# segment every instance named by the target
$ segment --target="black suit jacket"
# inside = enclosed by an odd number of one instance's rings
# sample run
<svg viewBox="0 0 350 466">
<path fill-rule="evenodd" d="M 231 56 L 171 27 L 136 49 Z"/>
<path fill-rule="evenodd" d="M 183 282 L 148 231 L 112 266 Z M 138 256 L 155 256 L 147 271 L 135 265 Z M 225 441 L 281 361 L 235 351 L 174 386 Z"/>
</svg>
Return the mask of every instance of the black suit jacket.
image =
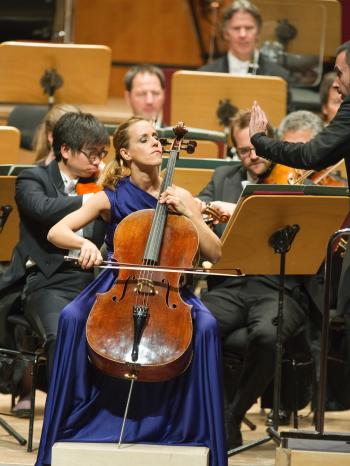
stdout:
<svg viewBox="0 0 350 466">
<path fill-rule="evenodd" d="M 52 276 L 63 263 L 64 257 L 68 251 L 57 248 L 47 240 L 47 233 L 52 226 L 65 216 L 81 207 L 83 200 L 83 196 L 68 196 L 64 191 L 64 185 L 57 162 L 53 162 L 47 166 L 39 166 L 21 171 L 16 182 L 16 193 L 15 198 L 20 216 L 20 239 L 14 250 L 10 267 L 0 276 L 0 291 L 9 287 L 25 276 L 26 272 L 25 265 L 29 257 L 33 260 L 46 277 Z M 105 225 L 101 218 L 87 226 L 83 232 L 85 237 L 90 239 L 99 246 L 103 243 L 105 231 Z"/>
<path fill-rule="evenodd" d="M 273 140 L 267 137 L 262 133 L 255 134 L 252 138 L 252 142 L 256 149 L 257 153 L 261 156 L 278 163 L 297 168 L 313 169 L 317 170 L 331 166 L 335 164 L 345 157 L 348 179 L 350 181 L 350 96 L 347 96 L 342 103 L 336 115 L 329 125 L 327 126 L 311 140 L 306 143 L 290 143 L 282 141 Z"/>
<path fill-rule="evenodd" d="M 277 76 L 289 81 L 291 77 L 289 72 L 284 68 L 276 63 L 268 59 L 260 53 L 258 61 L 257 75 L 270 76 Z M 198 71 L 229 73 L 228 57 L 226 52 L 225 55 L 212 62 L 201 67 Z"/>
</svg>

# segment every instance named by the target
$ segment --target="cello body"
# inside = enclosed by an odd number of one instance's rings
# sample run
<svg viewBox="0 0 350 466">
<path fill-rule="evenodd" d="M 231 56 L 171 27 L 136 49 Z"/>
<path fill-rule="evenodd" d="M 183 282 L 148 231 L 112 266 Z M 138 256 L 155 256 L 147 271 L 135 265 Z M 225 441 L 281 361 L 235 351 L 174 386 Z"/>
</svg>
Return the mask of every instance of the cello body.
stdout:
<svg viewBox="0 0 350 466">
<path fill-rule="evenodd" d="M 89 316 L 86 331 L 90 359 L 102 372 L 115 377 L 136 379 L 140 381 L 159 381 L 168 380 L 183 372 L 188 366 L 192 357 L 192 328 L 191 307 L 181 299 L 179 292 L 181 273 L 151 271 L 137 272 L 125 269 L 120 271 L 118 278 L 109 291 L 98 295 Z M 188 218 L 174 214 L 168 214 L 161 241 L 158 263 L 166 267 L 191 267 L 198 248 L 198 236 L 196 228 Z M 155 213 L 153 210 L 141 210 L 128 216 L 119 225 L 114 236 L 114 256 L 118 261 L 143 265 L 146 261 L 144 255 Z"/>
</svg>

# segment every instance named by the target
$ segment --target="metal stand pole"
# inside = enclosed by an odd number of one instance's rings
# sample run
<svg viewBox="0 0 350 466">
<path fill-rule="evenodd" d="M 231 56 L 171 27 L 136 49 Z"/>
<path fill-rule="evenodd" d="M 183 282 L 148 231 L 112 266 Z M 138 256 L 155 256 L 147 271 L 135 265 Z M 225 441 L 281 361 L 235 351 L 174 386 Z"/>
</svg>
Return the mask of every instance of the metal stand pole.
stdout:
<svg viewBox="0 0 350 466">
<path fill-rule="evenodd" d="M 276 351 L 275 360 L 274 381 L 273 404 L 273 425 L 266 430 L 268 436 L 250 443 L 228 451 L 229 457 L 252 448 L 265 443 L 273 439 L 279 446 L 280 442 L 280 437 L 278 432 L 281 382 L 282 358 L 283 353 L 282 334 L 283 316 L 284 296 L 285 274 L 285 264 L 286 254 L 289 250 L 294 239 L 300 228 L 298 225 L 291 225 L 279 230 L 272 234 L 269 240 L 269 244 L 274 250 L 274 252 L 280 254 L 280 275 L 279 290 L 278 311 L 276 321 L 276 343 L 275 347 Z"/>
</svg>

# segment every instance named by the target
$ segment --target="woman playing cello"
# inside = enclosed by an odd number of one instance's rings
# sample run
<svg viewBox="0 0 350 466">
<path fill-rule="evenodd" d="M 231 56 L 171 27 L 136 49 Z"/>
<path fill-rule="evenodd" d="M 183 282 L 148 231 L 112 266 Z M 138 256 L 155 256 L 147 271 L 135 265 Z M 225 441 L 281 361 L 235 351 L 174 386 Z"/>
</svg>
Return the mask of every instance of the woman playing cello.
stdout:
<svg viewBox="0 0 350 466">
<path fill-rule="evenodd" d="M 187 370 L 177 377 L 165 382 L 137 382 L 133 390 L 123 440 L 127 443 L 152 443 L 168 445 L 200 445 L 210 447 L 210 466 L 223 466 L 227 464 L 222 411 L 220 342 L 215 319 L 197 298 L 185 286 L 181 291 L 181 298 L 192 306 L 193 334 L 193 358 Z M 130 382 L 105 375 L 92 366 L 88 359 L 85 331 L 87 318 L 96 298 L 96 293 L 103 293 L 111 288 L 116 278 L 114 270 L 106 270 L 69 305 L 63 311 L 60 320 L 52 378 L 46 405 L 43 429 L 38 457 L 37 466 L 51 464 L 51 447 L 55 441 L 86 442 L 118 442 Z M 133 118 L 120 126 L 114 136 L 116 159 L 104 172 L 101 182 L 105 190 L 94 195 L 82 208 L 66 217 L 52 228 L 49 234 L 50 241 L 62 248 L 81 248 L 79 263 L 85 268 L 100 264 L 102 259 L 99 250 L 90 242 L 79 237 L 74 232 L 100 214 L 107 224 L 106 242 L 108 251 L 112 255 L 114 231 L 123 218 L 138 210 L 155 208 L 161 185 L 159 170 L 162 158 L 162 149 L 153 125 L 144 119 Z M 172 186 L 161 195 L 160 202 L 168 205 L 170 209 L 191 219 L 198 231 L 201 254 L 214 263 L 221 257 L 221 243 L 203 221 L 198 205 L 187 191 Z M 125 177 L 126 169 L 130 175 Z"/>
</svg>

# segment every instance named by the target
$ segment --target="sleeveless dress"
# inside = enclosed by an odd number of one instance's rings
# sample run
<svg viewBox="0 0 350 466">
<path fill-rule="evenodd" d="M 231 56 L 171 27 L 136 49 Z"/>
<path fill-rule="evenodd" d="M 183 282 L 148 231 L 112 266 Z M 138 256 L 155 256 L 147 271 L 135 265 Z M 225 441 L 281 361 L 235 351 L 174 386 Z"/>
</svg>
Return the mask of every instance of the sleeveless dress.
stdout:
<svg viewBox="0 0 350 466">
<path fill-rule="evenodd" d="M 181 375 L 169 381 L 152 383 L 138 382 L 134 385 L 124 432 L 123 443 L 145 443 L 167 445 L 207 446 L 210 450 L 210 466 L 227 466 L 223 417 L 221 359 L 221 347 L 216 321 L 210 312 L 193 293 L 184 287 L 181 294 L 183 299 L 192 306 L 193 330 L 193 359 L 188 369 Z M 87 319 L 96 297 L 96 293 L 103 293 L 111 287 L 116 278 L 116 271 L 106 269 L 62 311 L 59 323 L 54 361 L 45 409 L 43 426 L 36 466 L 51 465 L 51 448 L 55 442 L 105 442 L 118 443 L 130 382 L 102 374 L 88 362 L 85 329 Z M 105 190 L 111 204 L 111 222 L 107 229 L 106 242 L 110 256 L 113 249 L 113 235 L 116 227 L 123 218 L 136 210 L 154 208 L 157 202 L 155 198 L 131 183 L 128 177 L 119 182 L 115 191 Z"/>
</svg>

